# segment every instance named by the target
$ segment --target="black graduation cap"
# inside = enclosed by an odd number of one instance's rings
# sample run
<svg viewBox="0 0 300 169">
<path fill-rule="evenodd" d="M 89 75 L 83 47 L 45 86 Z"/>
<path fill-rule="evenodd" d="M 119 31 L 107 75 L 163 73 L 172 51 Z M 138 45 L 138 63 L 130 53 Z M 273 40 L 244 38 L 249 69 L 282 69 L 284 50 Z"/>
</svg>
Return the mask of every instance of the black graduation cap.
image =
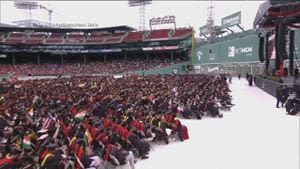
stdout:
<svg viewBox="0 0 300 169">
<path fill-rule="evenodd" d="M 48 169 L 49 167 L 49 169 L 52 168 L 50 169 L 60 168 L 60 161 L 61 161 L 63 157 L 59 155 L 56 155 L 51 158 L 47 159 L 45 164 L 44 167 Z"/>
<path fill-rule="evenodd" d="M 51 143 L 47 145 L 46 148 L 52 150 L 56 148 L 58 146 L 55 144 Z"/>
</svg>

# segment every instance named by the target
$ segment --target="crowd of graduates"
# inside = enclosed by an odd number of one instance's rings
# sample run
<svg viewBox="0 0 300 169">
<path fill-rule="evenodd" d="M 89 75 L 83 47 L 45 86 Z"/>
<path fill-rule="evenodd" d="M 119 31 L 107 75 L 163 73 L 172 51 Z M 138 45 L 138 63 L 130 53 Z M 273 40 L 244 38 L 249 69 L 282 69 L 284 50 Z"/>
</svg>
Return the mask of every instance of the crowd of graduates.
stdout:
<svg viewBox="0 0 300 169">
<path fill-rule="evenodd" d="M 204 116 L 223 117 L 218 108 L 232 106 L 230 92 L 225 75 L 219 77 L 207 75 L 151 75 L 147 76 L 133 75 L 121 78 L 114 78 L 109 76 L 101 77 L 94 77 L 82 76 L 67 78 L 48 79 L 5 82 L 0 83 L 0 169 L 25 169 L 42 168 L 46 169 L 73 168 L 88 168 L 93 169 L 103 168 L 107 169 L 124 168 L 133 169 L 137 159 L 148 159 L 151 148 L 150 142 L 158 142 L 166 145 L 174 138 L 179 141 L 183 141 L 189 138 L 187 126 L 181 123 L 179 116 L 187 118 L 200 118 Z"/>
</svg>

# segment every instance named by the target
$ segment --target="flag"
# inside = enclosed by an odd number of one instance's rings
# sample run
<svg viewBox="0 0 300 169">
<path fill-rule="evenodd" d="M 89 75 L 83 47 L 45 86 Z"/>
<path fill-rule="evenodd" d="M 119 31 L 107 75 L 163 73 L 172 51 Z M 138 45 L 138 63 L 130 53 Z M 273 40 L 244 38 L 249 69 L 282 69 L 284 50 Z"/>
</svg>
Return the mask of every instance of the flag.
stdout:
<svg viewBox="0 0 300 169">
<path fill-rule="evenodd" d="M 84 110 L 75 115 L 75 119 L 79 120 L 83 120 L 86 115 L 87 111 L 86 113 L 86 110 Z"/>
<path fill-rule="evenodd" d="M 42 140 L 48 137 L 49 136 L 46 132 L 46 134 L 42 134 L 38 139 L 38 140 Z"/>
<path fill-rule="evenodd" d="M 23 142 L 23 149 L 27 150 L 31 148 L 31 143 L 29 135 L 25 136 L 24 135 Z"/>
<path fill-rule="evenodd" d="M 52 117 L 52 115 L 48 113 L 48 115 L 44 122 L 43 127 L 45 129 L 49 129 L 55 121 L 55 117 Z"/>
<path fill-rule="evenodd" d="M 28 114 L 31 116 L 33 116 L 34 111 L 33 108 L 33 107 L 29 110 Z"/>
<path fill-rule="evenodd" d="M 88 129 L 85 131 L 84 137 L 87 141 L 89 144 L 92 140 L 92 138 L 90 133 Z"/>
</svg>

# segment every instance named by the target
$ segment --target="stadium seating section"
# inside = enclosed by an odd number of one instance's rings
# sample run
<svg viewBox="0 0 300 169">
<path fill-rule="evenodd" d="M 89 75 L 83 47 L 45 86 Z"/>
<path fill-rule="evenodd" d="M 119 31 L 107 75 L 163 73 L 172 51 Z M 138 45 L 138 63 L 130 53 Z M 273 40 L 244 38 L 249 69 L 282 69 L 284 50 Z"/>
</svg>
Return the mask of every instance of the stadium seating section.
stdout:
<svg viewBox="0 0 300 169">
<path fill-rule="evenodd" d="M 138 32 L 129 32 L 128 36 L 126 37 L 125 37 L 124 41 L 127 42 L 138 41 L 142 40 L 144 33 L 145 32 L 140 31 Z"/>
<path fill-rule="evenodd" d="M 8 44 L 14 44 L 23 43 L 26 37 L 26 34 L 24 33 L 17 33 L 11 32 L 10 34 L 9 32 L 7 36 L 5 40 L 4 38 L 4 42 Z"/>
<path fill-rule="evenodd" d="M 47 35 L 44 33 L 35 33 L 28 35 L 29 36 L 25 39 L 25 43 L 28 44 L 43 44 L 44 42 L 44 40 Z"/>
<path fill-rule="evenodd" d="M 175 32 L 172 37 L 175 38 L 180 38 L 191 34 L 193 31 L 192 29 L 177 29 L 179 30 L 175 30 Z"/>
<path fill-rule="evenodd" d="M 161 30 L 156 30 L 150 31 L 149 35 L 144 39 L 148 39 L 146 40 L 150 39 L 165 39 L 171 37 L 169 36 L 171 29 L 163 29 Z"/>
<path fill-rule="evenodd" d="M 66 36 L 68 37 L 65 39 L 65 43 L 84 43 L 85 42 L 85 38 L 84 34 L 71 34 Z"/>
<path fill-rule="evenodd" d="M 51 43 L 59 43 L 57 44 L 62 43 L 64 42 L 64 34 L 60 34 L 56 33 L 57 34 L 52 34 L 45 39 L 45 42 L 46 44 Z"/>
<path fill-rule="evenodd" d="M 128 42 L 136 42 L 146 40 L 146 41 L 151 40 L 170 40 L 180 38 L 184 38 L 192 34 L 193 30 L 190 28 L 180 28 L 175 30 L 169 29 L 163 29 L 143 31 L 129 32 L 118 32 L 114 33 L 104 32 L 93 32 L 84 34 L 82 33 L 71 34 L 61 33 L 54 33 L 50 34 L 45 32 L 43 33 L 33 32 L 11 32 L 7 33 L 3 32 L 0 32 L 0 43 L 3 44 L 63 44 L 104 44 Z"/>
</svg>

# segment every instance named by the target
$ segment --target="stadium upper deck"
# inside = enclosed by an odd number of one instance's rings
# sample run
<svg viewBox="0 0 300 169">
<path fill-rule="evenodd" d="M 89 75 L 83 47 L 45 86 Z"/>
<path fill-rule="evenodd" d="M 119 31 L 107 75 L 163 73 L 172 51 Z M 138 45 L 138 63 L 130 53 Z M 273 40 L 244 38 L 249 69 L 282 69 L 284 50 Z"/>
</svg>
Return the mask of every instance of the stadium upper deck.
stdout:
<svg viewBox="0 0 300 169">
<path fill-rule="evenodd" d="M 95 29 L 52 29 L 38 28 L 40 29 L 32 28 L 15 28 L 11 27 L 9 28 L 5 27 L 1 28 L 0 37 L 0 44 L 9 45 L 64 45 L 62 44 L 71 45 L 89 45 L 108 44 L 125 43 L 145 41 L 162 41 L 169 40 L 182 39 L 191 36 L 193 32 L 192 28 L 166 29 L 139 31 L 137 31 L 134 29 L 127 26 L 121 26 L 117 27 Z"/>
</svg>

